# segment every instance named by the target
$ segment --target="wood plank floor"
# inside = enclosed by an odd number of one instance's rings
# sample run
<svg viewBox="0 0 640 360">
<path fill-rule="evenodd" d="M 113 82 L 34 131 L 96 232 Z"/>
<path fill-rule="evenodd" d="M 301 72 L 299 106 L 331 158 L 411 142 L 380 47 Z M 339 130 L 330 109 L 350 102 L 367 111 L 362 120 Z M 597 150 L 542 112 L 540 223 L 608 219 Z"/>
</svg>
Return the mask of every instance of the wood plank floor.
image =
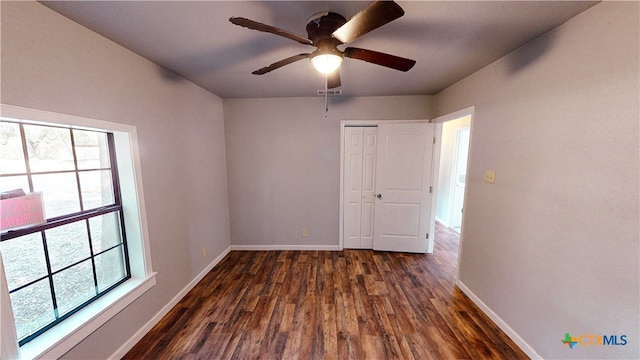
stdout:
<svg viewBox="0 0 640 360">
<path fill-rule="evenodd" d="M 416 254 L 377 252 L 367 250 L 231 252 L 126 355 L 124 359 L 424 359 L 527 359 L 526 355 L 454 285 L 458 242 L 456 234 L 438 224 L 434 254 Z"/>
</svg>

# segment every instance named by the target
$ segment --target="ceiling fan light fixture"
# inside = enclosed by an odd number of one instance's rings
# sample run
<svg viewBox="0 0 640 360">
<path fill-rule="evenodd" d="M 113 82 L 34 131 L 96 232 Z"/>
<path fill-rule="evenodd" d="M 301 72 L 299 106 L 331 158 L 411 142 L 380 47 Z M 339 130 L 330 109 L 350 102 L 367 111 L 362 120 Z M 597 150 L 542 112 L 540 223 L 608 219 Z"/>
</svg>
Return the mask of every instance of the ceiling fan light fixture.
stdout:
<svg viewBox="0 0 640 360">
<path fill-rule="evenodd" d="M 311 61 L 315 69 L 319 72 L 324 74 L 328 74 L 333 72 L 338 69 L 341 65 L 343 60 L 342 56 L 337 55 L 333 53 L 322 53 L 312 57 Z"/>
</svg>

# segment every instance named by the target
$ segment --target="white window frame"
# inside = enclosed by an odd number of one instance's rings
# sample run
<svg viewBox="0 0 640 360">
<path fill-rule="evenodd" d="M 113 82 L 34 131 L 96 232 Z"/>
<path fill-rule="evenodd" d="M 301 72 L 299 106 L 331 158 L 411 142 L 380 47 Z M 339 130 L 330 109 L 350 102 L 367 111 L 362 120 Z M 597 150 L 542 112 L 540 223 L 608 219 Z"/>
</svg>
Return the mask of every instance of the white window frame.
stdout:
<svg viewBox="0 0 640 360">
<path fill-rule="evenodd" d="M 152 269 L 151 257 L 140 163 L 136 127 L 130 125 L 3 104 L 0 104 L 0 114 L 4 117 L 15 119 L 27 123 L 64 125 L 73 128 L 104 131 L 113 133 L 116 151 L 117 165 L 122 195 L 122 201 L 131 272 L 131 278 L 116 288 L 99 298 L 56 326 L 19 348 L 21 359 L 45 359 L 58 358 L 62 356 L 142 295 L 156 284 L 155 273 Z"/>
</svg>

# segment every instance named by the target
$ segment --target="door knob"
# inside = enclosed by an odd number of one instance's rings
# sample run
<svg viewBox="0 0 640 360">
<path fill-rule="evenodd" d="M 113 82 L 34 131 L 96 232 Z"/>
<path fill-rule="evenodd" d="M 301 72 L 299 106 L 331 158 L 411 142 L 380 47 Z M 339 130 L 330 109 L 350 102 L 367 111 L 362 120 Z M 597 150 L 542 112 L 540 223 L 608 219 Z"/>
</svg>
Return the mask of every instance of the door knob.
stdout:
<svg viewBox="0 0 640 360">
<path fill-rule="evenodd" d="M 382 194 L 378 193 L 380 194 L 377 194 L 377 198 L 380 199 L 382 199 Z"/>
</svg>

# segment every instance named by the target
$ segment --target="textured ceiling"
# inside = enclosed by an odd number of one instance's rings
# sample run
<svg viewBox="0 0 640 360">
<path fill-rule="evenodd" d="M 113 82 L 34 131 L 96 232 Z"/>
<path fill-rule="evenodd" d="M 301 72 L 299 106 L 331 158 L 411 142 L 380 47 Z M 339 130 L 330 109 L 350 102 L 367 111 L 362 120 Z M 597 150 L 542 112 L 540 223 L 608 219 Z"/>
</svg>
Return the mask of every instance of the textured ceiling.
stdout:
<svg viewBox="0 0 640 360">
<path fill-rule="evenodd" d="M 306 19 L 320 11 L 335 11 L 348 19 L 368 5 L 367 1 L 87 1 L 52 2 L 44 1 L 46 6 L 160 65 L 159 71 L 170 80 L 181 81 L 183 77 L 224 98 L 252 98 L 314 96 L 318 89 L 324 89 L 324 78 L 313 69 L 309 61 L 302 60 L 264 75 L 251 75 L 252 71 L 295 54 L 310 52 L 314 49 L 285 38 L 232 25 L 228 20 L 232 16 L 244 17 L 281 28 L 306 37 Z M 345 59 L 341 71 L 343 96 L 423 95 L 434 94 L 552 29 L 595 4 L 597 2 L 556 1 L 396 1 L 406 11 L 404 16 L 365 35 L 348 45 L 387 53 L 417 60 L 416 67 L 405 73 L 353 59 Z M 517 66 L 526 66 L 536 59 L 530 57 Z M 554 47 L 552 40 L 545 48 Z"/>
</svg>

